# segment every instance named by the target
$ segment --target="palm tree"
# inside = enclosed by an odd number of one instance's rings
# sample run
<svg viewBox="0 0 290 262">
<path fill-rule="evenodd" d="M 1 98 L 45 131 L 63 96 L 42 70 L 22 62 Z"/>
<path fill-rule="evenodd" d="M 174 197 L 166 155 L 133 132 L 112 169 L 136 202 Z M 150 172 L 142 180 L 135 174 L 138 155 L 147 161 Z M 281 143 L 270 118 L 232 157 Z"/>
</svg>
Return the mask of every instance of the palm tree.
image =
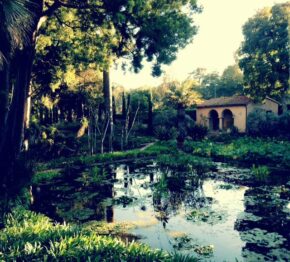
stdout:
<svg viewBox="0 0 290 262">
<path fill-rule="evenodd" d="M 0 70 L 3 66 L 5 61 L 8 62 L 11 56 L 16 49 L 22 46 L 26 43 L 30 30 L 31 32 L 32 23 L 33 19 L 31 19 L 34 15 L 31 11 L 34 5 L 31 0 L 0 0 L 0 56 Z"/>
<path fill-rule="evenodd" d="M 194 91 L 195 82 L 188 79 L 182 82 L 175 81 L 168 83 L 168 87 L 167 91 L 165 95 L 165 101 L 170 107 L 174 106 L 177 110 L 178 122 L 178 136 L 177 138 L 179 146 L 182 146 L 186 135 L 185 120 L 185 108 L 196 104 L 201 102 L 201 98 L 200 94 Z"/>
<path fill-rule="evenodd" d="M 40 6 L 40 1 L 24 0 L 0 0 L 0 168 L 1 172 L 0 183 L 4 185 L 7 183 L 7 178 L 20 150 L 21 140 L 23 132 L 23 125 L 25 101 L 28 90 L 30 75 L 30 70 L 33 59 L 33 52 L 26 52 L 32 50 L 32 36 L 37 24 L 36 11 Z"/>
</svg>

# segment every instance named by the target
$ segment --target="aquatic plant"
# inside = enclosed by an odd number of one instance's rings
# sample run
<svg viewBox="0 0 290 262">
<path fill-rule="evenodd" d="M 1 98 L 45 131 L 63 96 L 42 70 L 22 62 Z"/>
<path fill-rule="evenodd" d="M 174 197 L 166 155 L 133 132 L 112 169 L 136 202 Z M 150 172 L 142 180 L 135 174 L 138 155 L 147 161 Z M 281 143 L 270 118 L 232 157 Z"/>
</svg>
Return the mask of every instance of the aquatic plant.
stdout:
<svg viewBox="0 0 290 262">
<path fill-rule="evenodd" d="M 177 152 L 179 153 L 161 155 L 157 159 L 157 163 L 162 167 L 168 168 L 175 171 L 184 172 L 191 172 L 189 171 L 196 173 L 197 175 L 201 175 L 210 170 L 214 169 L 215 167 L 214 163 L 210 160 L 206 158 L 199 157 L 190 155 L 189 154 L 181 153 Z"/>
<path fill-rule="evenodd" d="M 212 225 L 223 222 L 226 218 L 227 214 L 225 212 L 221 211 L 214 211 L 207 207 L 203 207 L 205 208 L 194 209 L 186 215 L 186 219 L 197 223 L 206 223 Z"/>
<path fill-rule="evenodd" d="M 174 242 L 173 247 L 177 250 L 189 250 L 196 253 L 196 254 L 201 255 L 207 257 L 212 256 L 214 251 L 214 246 L 212 245 L 200 245 L 195 241 L 197 240 L 193 239 L 187 235 L 185 233 L 185 235 L 174 237 Z"/>
<path fill-rule="evenodd" d="M 192 152 L 192 154 L 204 157 L 212 157 L 215 159 L 223 161 L 232 161 L 232 160 L 244 162 L 249 164 L 264 165 L 273 165 L 285 168 L 290 168 L 290 145 L 289 141 L 283 141 L 272 139 L 263 139 L 247 137 L 238 138 L 232 139 L 226 143 L 221 143 L 207 140 L 201 141 L 190 141 L 186 142 L 186 147 L 183 149 L 187 152 Z"/>
<path fill-rule="evenodd" d="M 256 180 L 261 181 L 262 181 L 266 180 L 269 176 L 270 175 L 270 171 L 268 167 L 266 166 L 257 166 L 253 165 L 251 169 L 251 173 L 255 178 Z"/>
</svg>

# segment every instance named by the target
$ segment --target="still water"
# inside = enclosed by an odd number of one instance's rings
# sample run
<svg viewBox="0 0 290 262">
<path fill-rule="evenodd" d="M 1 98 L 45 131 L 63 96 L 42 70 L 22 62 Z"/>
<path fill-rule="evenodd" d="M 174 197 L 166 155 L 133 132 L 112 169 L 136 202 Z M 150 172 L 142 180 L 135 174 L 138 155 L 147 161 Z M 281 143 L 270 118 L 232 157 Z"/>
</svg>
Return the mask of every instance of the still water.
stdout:
<svg viewBox="0 0 290 262">
<path fill-rule="evenodd" d="M 249 170 L 217 163 L 217 171 L 211 171 L 201 177 L 193 174 L 184 173 L 159 167 L 154 161 L 142 162 L 118 165 L 89 170 L 80 168 L 72 171 L 62 179 L 56 179 L 47 184 L 36 185 L 34 189 L 34 209 L 45 214 L 58 221 L 64 221 L 82 223 L 93 220 L 121 223 L 129 223 L 133 226 L 130 232 L 138 237 L 138 241 L 170 252 L 179 252 L 197 257 L 202 261 L 290 261 L 290 192 L 290 184 L 287 177 L 276 179 L 260 179 L 255 182 Z"/>
</svg>

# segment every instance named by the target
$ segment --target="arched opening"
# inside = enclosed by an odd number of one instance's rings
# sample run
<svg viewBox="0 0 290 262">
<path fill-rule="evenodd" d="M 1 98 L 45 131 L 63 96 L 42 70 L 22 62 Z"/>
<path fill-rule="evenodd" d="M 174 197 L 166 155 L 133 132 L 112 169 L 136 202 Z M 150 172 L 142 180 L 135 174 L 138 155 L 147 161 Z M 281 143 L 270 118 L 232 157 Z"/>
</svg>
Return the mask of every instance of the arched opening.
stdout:
<svg viewBox="0 0 290 262">
<path fill-rule="evenodd" d="M 211 110 L 209 113 L 209 129 L 212 130 L 219 130 L 219 119 L 218 114 L 216 110 Z"/>
<path fill-rule="evenodd" d="M 234 121 L 233 114 L 229 109 L 225 109 L 223 112 L 222 116 L 223 118 L 223 128 L 224 130 L 231 129 L 234 125 Z"/>
</svg>

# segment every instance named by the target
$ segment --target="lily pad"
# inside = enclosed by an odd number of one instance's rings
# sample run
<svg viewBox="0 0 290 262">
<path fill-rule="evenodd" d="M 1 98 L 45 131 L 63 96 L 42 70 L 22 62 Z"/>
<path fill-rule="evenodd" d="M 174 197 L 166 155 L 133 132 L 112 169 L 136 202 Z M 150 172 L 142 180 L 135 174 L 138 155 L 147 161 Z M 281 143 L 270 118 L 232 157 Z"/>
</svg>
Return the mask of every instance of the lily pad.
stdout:
<svg viewBox="0 0 290 262">
<path fill-rule="evenodd" d="M 287 241 L 284 237 L 277 233 L 273 232 L 269 232 L 265 230 L 257 228 L 253 228 L 255 229 L 244 231 L 245 232 L 240 232 L 241 239 L 246 242 L 255 244 L 256 245 L 261 247 L 274 248 L 280 247 L 286 241 Z"/>
</svg>

